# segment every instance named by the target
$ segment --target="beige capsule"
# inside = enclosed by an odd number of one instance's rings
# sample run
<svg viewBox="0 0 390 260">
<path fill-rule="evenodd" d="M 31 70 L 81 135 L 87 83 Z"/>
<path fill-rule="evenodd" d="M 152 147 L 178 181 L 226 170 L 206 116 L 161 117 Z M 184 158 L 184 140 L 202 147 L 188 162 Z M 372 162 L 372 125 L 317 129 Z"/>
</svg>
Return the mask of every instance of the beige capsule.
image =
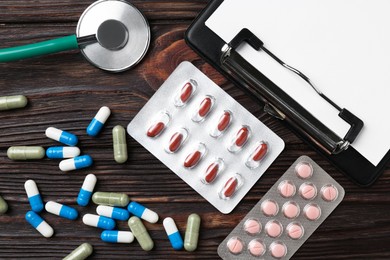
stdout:
<svg viewBox="0 0 390 260">
<path fill-rule="evenodd" d="M 9 110 L 13 109 L 22 108 L 26 106 L 28 102 L 27 98 L 25 96 L 21 95 L 17 95 L 13 96 L 6 96 L 0 97 L 0 111 Z"/>
<path fill-rule="evenodd" d="M 44 158 L 45 154 L 45 150 L 43 147 L 37 146 L 14 146 L 8 148 L 7 153 L 8 158 L 12 160 L 23 160 L 40 159 Z"/>
</svg>

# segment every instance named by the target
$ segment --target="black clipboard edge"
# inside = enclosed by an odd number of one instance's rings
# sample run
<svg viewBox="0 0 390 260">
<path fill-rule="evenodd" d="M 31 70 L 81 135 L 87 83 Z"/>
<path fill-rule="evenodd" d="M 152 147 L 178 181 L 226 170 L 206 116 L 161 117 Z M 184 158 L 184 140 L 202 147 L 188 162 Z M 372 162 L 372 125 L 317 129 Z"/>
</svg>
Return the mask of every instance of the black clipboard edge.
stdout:
<svg viewBox="0 0 390 260">
<path fill-rule="evenodd" d="M 263 103 L 267 101 L 262 98 L 260 99 L 249 90 L 239 84 L 237 80 L 220 67 L 220 57 L 222 48 L 226 43 L 205 25 L 206 21 L 223 2 L 223 0 L 215 0 L 210 2 L 207 6 L 197 17 L 187 30 L 185 36 L 186 43 L 198 53 L 204 59 L 235 84 L 257 101 Z M 390 150 L 376 167 L 372 164 L 352 147 L 351 147 L 339 154 L 330 156 L 321 149 L 315 146 L 308 137 L 303 135 L 286 122 L 285 123 L 288 127 L 321 154 L 325 156 L 334 166 L 340 170 L 350 179 L 355 183 L 361 186 L 370 186 L 377 180 L 386 167 L 387 164 L 390 160 Z M 273 84 L 271 81 L 259 72 L 262 76 L 261 81 Z"/>
</svg>

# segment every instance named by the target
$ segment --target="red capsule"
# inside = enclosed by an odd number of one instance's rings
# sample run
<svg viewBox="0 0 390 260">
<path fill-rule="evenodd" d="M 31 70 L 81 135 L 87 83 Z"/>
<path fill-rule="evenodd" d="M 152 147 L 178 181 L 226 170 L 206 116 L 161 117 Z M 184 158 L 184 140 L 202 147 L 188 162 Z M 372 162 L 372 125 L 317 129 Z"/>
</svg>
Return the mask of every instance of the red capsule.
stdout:
<svg viewBox="0 0 390 260">
<path fill-rule="evenodd" d="M 221 132 L 225 130 L 228 126 L 230 123 L 231 118 L 231 114 L 229 112 L 225 112 L 220 119 L 218 124 L 217 129 Z"/>
<path fill-rule="evenodd" d="M 169 145 L 169 149 L 172 153 L 177 151 L 177 150 L 180 146 L 182 142 L 183 138 L 183 134 L 182 134 L 178 132 L 171 136 Z"/>
<path fill-rule="evenodd" d="M 247 141 L 249 135 L 249 131 L 248 128 L 244 127 L 242 128 L 238 131 L 235 142 L 235 144 L 240 147 Z"/>
<path fill-rule="evenodd" d="M 206 98 L 201 102 L 198 113 L 199 115 L 199 116 L 203 117 L 207 115 L 210 110 L 212 105 L 212 101 L 211 98 L 208 97 Z"/>
<path fill-rule="evenodd" d="M 235 177 L 231 177 L 226 183 L 223 189 L 223 195 L 226 197 L 231 197 L 234 193 L 238 185 L 238 181 Z"/>
<path fill-rule="evenodd" d="M 263 159 L 266 154 L 268 150 L 268 145 L 265 143 L 261 143 L 257 148 L 254 153 L 252 158 L 254 162 L 255 161 L 259 161 Z"/>
<path fill-rule="evenodd" d="M 160 134 L 165 127 L 165 124 L 163 122 L 159 122 L 155 124 L 150 127 L 147 132 L 147 136 L 150 137 L 155 137 Z"/>
<path fill-rule="evenodd" d="M 190 168 L 196 165 L 200 159 L 202 154 L 201 153 L 200 151 L 196 151 L 188 155 L 184 162 L 184 167 L 189 168 Z"/>
<path fill-rule="evenodd" d="M 219 166 L 218 163 L 214 163 L 210 164 L 206 171 L 204 178 L 204 179 L 206 183 L 210 183 L 213 182 L 217 175 L 219 170 Z"/>
<path fill-rule="evenodd" d="M 186 83 L 183 87 L 181 91 L 180 100 L 183 102 L 181 103 L 186 103 L 191 96 L 193 92 L 193 88 L 192 84 L 188 82 L 189 83 Z"/>
</svg>

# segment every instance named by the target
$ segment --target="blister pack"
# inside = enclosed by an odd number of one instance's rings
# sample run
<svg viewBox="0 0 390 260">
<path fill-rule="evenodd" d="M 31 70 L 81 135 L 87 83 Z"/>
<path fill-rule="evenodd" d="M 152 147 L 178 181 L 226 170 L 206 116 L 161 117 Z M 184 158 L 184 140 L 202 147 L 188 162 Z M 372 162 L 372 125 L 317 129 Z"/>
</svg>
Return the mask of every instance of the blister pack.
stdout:
<svg viewBox="0 0 390 260">
<path fill-rule="evenodd" d="M 188 62 L 182 62 L 136 116 L 128 126 L 127 130 L 130 135 L 147 149 L 222 213 L 230 213 L 278 156 L 284 148 L 284 141 L 262 123 L 194 66 Z"/>
<path fill-rule="evenodd" d="M 218 251 L 219 256 L 224 259 L 290 259 L 293 255 L 339 204 L 343 200 L 345 192 L 343 188 L 311 159 L 306 156 L 302 156 L 292 165 L 244 218 L 219 246 Z"/>
</svg>

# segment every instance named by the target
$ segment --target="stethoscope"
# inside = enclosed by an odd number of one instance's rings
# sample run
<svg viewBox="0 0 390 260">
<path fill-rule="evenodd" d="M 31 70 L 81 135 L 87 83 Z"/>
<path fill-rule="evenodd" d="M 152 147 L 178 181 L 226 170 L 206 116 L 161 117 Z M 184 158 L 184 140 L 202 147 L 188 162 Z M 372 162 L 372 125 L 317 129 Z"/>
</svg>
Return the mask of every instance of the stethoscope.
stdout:
<svg viewBox="0 0 390 260">
<path fill-rule="evenodd" d="M 101 69 L 112 72 L 120 72 L 131 68 L 137 64 L 145 55 L 149 47 L 150 41 L 150 28 L 148 22 L 139 10 L 131 4 L 121 0 L 99 0 L 88 7 L 81 16 L 77 24 L 76 34 L 46 41 L 15 47 L 0 49 L 0 62 L 7 62 L 74 49 L 79 49 L 86 59 L 95 66 Z"/>
</svg>

